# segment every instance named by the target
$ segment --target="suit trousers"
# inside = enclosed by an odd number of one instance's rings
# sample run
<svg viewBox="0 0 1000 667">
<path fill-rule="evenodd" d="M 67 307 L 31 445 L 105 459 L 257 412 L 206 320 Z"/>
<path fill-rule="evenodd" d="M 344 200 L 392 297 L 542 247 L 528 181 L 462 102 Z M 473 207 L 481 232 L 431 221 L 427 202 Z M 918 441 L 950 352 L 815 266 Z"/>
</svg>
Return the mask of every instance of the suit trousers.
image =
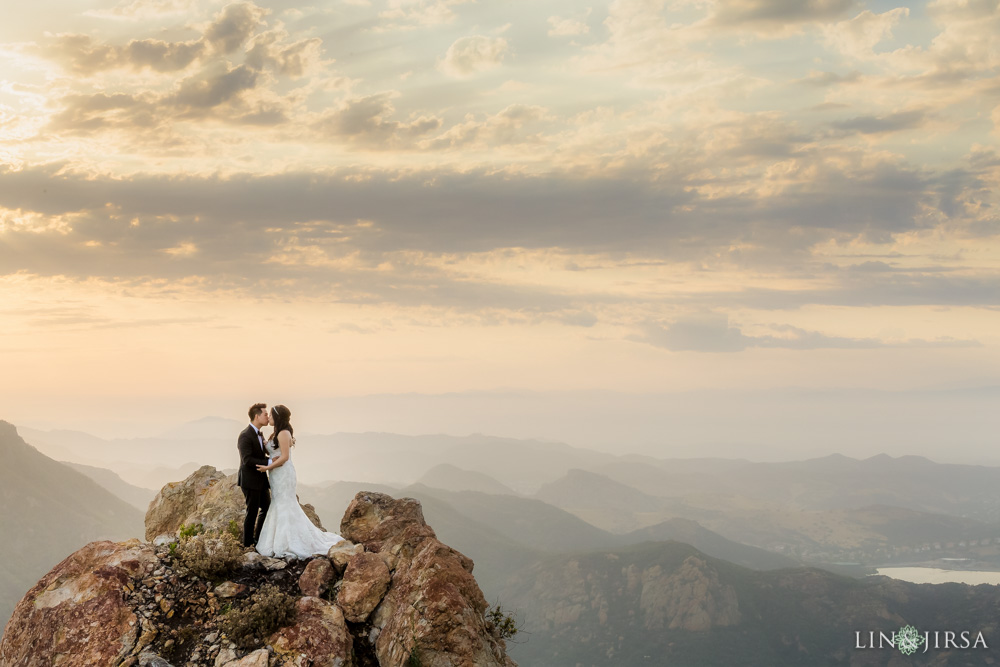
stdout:
<svg viewBox="0 0 1000 667">
<path fill-rule="evenodd" d="M 256 489 L 241 487 L 246 500 L 247 510 L 243 528 L 243 546 L 248 547 L 256 544 L 270 504 L 270 492 L 268 488 Z"/>
</svg>

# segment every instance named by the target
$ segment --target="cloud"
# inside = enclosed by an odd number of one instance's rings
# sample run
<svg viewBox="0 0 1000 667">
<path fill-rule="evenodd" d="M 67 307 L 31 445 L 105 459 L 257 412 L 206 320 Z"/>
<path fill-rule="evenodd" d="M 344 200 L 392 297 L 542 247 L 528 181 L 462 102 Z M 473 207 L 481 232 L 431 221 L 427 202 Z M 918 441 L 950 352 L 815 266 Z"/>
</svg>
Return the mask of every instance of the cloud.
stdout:
<svg viewBox="0 0 1000 667">
<path fill-rule="evenodd" d="M 428 143 L 426 147 L 432 149 L 469 147 L 473 146 L 490 147 L 519 144 L 544 144 L 545 140 L 538 125 L 550 117 L 548 110 L 538 106 L 512 104 L 497 113 L 482 120 L 478 120 L 470 116 L 464 122 L 456 124 Z M 537 128 L 537 132 L 530 129 Z"/>
<path fill-rule="evenodd" d="M 385 92 L 344 101 L 338 109 L 326 114 L 315 124 L 315 128 L 328 138 L 360 144 L 372 149 L 387 150 L 412 147 L 417 139 L 440 127 L 441 119 L 431 117 L 420 117 L 405 123 L 391 118 L 395 111 L 391 100 L 397 93 Z"/>
<path fill-rule="evenodd" d="M 259 73 L 242 64 L 225 72 L 207 77 L 197 76 L 182 81 L 177 92 L 166 101 L 181 107 L 186 107 L 195 111 L 210 109 L 235 99 L 242 93 L 256 87 L 259 79 Z"/>
<path fill-rule="evenodd" d="M 817 21 L 827 21 L 840 16 L 854 5 L 854 0 L 720 0 L 712 20 L 715 24 L 728 26 L 761 24 L 780 25 Z"/>
<path fill-rule="evenodd" d="M 451 22 L 456 18 L 452 7 L 476 1 L 474 0 L 388 0 L 386 8 L 378 13 L 379 18 L 386 22 L 382 28 L 409 29 L 419 27 L 427 27 Z"/>
<path fill-rule="evenodd" d="M 756 336 L 745 335 L 739 327 L 731 325 L 726 314 L 709 313 L 679 319 L 667 324 L 655 321 L 646 321 L 639 326 L 639 333 L 631 335 L 627 339 L 674 351 L 686 351 L 722 353 L 740 352 L 750 348 L 778 348 L 800 350 L 831 349 L 870 349 L 886 347 L 967 347 L 980 345 L 977 341 L 946 338 L 930 341 L 916 339 L 894 342 L 871 338 L 859 338 L 832 336 L 787 325 L 770 325 L 771 334 Z"/>
<path fill-rule="evenodd" d="M 918 128 L 929 122 L 929 116 L 926 109 L 914 109 L 906 111 L 898 112 L 879 117 L 873 116 L 860 116 L 831 123 L 832 127 L 839 131 L 842 135 L 853 134 L 883 134 Z"/>
<path fill-rule="evenodd" d="M 547 35 L 554 37 L 576 36 L 586 34 L 590 32 L 590 28 L 584 20 L 569 18 L 565 18 L 558 16 L 551 16 L 547 18 L 550 26 Z M 592 11 L 589 7 L 584 14 L 584 18 L 588 17 Z"/>
<path fill-rule="evenodd" d="M 480 72 L 499 67 L 508 51 L 508 41 L 501 37 L 491 37 L 480 35 L 461 37 L 452 44 L 439 64 L 440 70 L 457 77 L 468 77 Z"/>
<path fill-rule="evenodd" d="M 877 15 L 866 9 L 850 20 L 822 26 L 824 39 L 828 46 L 857 59 L 864 59 L 872 56 L 874 47 L 883 40 L 892 36 L 892 28 L 909 15 L 909 9 L 902 6 Z"/>
<path fill-rule="evenodd" d="M 228 54 L 233 52 L 245 43 L 264 22 L 264 18 L 269 12 L 251 2 L 240 2 L 228 5 L 218 14 L 213 22 L 205 32 L 205 40 L 221 53 Z"/>
</svg>

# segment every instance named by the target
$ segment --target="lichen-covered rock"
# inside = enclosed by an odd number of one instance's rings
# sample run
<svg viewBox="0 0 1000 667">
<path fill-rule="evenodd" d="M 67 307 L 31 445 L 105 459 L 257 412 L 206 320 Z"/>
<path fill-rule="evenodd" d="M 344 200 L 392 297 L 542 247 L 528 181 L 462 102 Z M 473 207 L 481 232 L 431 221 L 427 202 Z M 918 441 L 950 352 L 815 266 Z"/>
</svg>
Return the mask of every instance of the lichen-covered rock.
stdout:
<svg viewBox="0 0 1000 667">
<path fill-rule="evenodd" d="M 338 607 L 315 597 L 307 596 L 300 599 L 297 605 L 296 624 L 280 630 L 270 637 L 270 643 L 274 648 L 278 657 L 284 660 L 284 665 L 300 665 L 312 667 L 350 667 L 354 665 L 353 641 L 345 622 L 344 615 Z"/>
<path fill-rule="evenodd" d="M 303 596 L 320 597 L 328 588 L 330 582 L 333 578 L 335 573 L 330 561 L 325 558 L 315 558 L 309 562 L 299 579 L 298 584 Z"/>
<path fill-rule="evenodd" d="M 227 476 L 213 467 L 205 465 L 181 482 L 175 482 L 165 485 L 151 503 L 145 518 L 146 540 L 168 539 L 160 536 L 174 536 L 184 524 L 201 524 L 204 532 L 223 531 L 229 529 L 232 524 L 242 528 L 246 512 L 245 496 L 237 483 L 237 472 Z M 324 529 L 313 507 L 307 504 L 301 506 L 314 525 Z"/>
<path fill-rule="evenodd" d="M 337 604 L 343 611 L 346 618 L 352 622 L 364 622 L 382 599 L 391 581 L 391 576 L 388 568 L 378 554 L 364 552 L 354 555 L 348 562 L 337 598 Z"/>
<path fill-rule="evenodd" d="M 368 619 L 374 629 L 376 657 L 382 667 L 407 665 L 414 649 L 425 667 L 511 667 L 517 664 L 506 655 L 503 641 L 494 638 L 487 628 L 483 615 L 487 605 L 482 593 L 472 574 L 473 560 L 437 540 L 433 530 L 425 523 L 419 501 L 411 498 L 396 499 L 381 493 L 359 492 L 352 501 L 341 523 L 341 534 L 353 541 L 364 544 L 366 550 L 391 555 L 395 558 L 389 589 Z"/>
<path fill-rule="evenodd" d="M 425 523 L 420 502 L 412 498 L 395 499 L 385 494 L 373 492 L 359 492 L 349 505 L 341 522 L 341 535 L 352 542 L 363 544 L 366 551 L 375 552 L 383 551 L 395 553 L 402 549 L 407 557 L 412 555 L 416 546 L 429 537 L 436 537 L 432 528 Z"/>
<path fill-rule="evenodd" d="M 114 664 L 132 655 L 138 655 L 151 640 L 155 630 L 142 623 L 130 607 L 124 593 L 156 568 L 158 562 L 152 547 L 135 540 L 120 543 L 104 541 L 88 544 L 59 563 L 29 591 L 17 605 L 0 642 L 0 664 L 22 667 L 47 667 L 58 664 L 62 667 L 85 667 Z"/>
<path fill-rule="evenodd" d="M 226 479 L 225 475 L 211 466 L 207 465 L 201 467 L 182 482 L 171 482 L 164 486 L 150 504 L 145 517 L 145 538 L 150 541 L 163 534 L 172 534 L 177 532 L 184 523 L 201 522 L 199 508 L 205 504 L 205 497 L 208 492 Z M 192 522 L 191 517 L 197 517 Z"/>
</svg>

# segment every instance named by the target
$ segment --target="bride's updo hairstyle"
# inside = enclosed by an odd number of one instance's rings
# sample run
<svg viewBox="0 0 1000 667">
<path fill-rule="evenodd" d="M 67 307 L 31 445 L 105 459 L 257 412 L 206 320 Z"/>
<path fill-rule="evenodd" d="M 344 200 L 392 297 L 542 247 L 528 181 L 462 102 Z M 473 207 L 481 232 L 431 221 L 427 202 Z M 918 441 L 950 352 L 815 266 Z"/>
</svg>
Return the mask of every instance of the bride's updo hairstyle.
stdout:
<svg viewBox="0 0 1000 667">
<path fill-rule="evenodd" d="M 291 436 L 293 433 L 293 428 L 290 423 L 291 412 L 285 405 L 276 405 L 271 408 L 271 415 L 273 426 L 273 430 L 271 438 L 274 443 L 277 444 L 278 434 L 283 430 L 288 430 Z"/>
</svg>

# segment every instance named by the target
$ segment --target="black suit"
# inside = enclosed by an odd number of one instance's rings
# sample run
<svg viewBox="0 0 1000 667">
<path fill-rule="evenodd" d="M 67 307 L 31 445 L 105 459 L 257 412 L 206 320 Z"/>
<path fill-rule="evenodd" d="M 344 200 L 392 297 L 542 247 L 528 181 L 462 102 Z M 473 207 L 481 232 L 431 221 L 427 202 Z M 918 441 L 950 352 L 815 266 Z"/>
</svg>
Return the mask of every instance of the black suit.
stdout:
<svg viewBox="0 0 1000 667">
<path fill-rule="evenodd" d="M 240 456 L 240 465 L 237 481 L 246 498 L 247 512 L 243 529 L 243 546 L 250 546 L 256 543 L 270 503 L 269 483 L 267 473 L 258 471 L 256 465 L 268 465 L 268 459 L 257 433 L 251 424 L 238 436 L 238 449 Z"/>
</svg>

